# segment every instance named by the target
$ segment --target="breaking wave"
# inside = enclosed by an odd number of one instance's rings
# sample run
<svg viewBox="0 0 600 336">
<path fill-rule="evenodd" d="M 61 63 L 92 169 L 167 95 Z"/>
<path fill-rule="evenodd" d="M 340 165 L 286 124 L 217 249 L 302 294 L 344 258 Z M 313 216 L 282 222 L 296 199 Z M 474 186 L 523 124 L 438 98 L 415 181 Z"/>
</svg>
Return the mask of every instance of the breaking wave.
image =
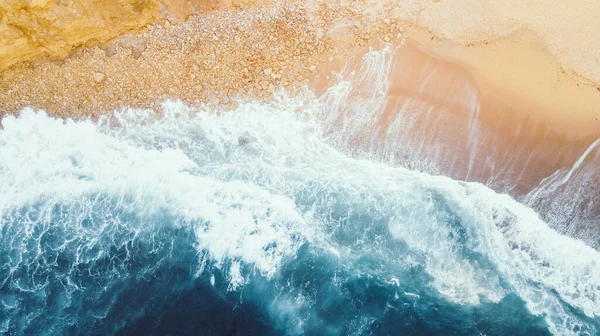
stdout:
<svg viewBox="0 0 600 336">
<path fill-rule="evenodd" d="M 195 109 L 178 102 L 165 102 L 161 119 L 151 111 L 127 109 L 96 121 L 61 120 L 31 109 L 3 118 L 0 138 L 0 331 L 12 334 L 230 334 L 298 334 L 350 335 L 387 334 L 596 335 L 600 330 L 600 251 L 551 229 L 532 209 L 479 183 L 465 182 L 393 165 L 350 149 L 349 142 L 329 127 L 333 94 L 344 95 L 346 81 L 331 88 L 326 99 L 316 99 L 308 94 L 291 97 L 281 92 L 270 105 L 243 100 L 235 110 L 223 114 L 208 108 Z"/>
</svg>

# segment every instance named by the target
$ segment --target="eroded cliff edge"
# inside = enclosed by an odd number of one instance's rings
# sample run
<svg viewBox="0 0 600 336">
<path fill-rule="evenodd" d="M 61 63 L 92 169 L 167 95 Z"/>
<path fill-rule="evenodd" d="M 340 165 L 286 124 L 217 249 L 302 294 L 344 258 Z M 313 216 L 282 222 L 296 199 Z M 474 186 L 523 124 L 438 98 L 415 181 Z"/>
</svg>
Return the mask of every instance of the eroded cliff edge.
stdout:
<svg viewBox="0 0 600 336">
<path fill-rule="evenodd" d="M 161 19 L 175 21 L 185 20 L 188 15 L 225 7 L 250 5 L 258 1 L 251 0 L 190 0 L 80 0 L 67 1 L 62 0 L 7 0 L 0 3 L 0 73 L 18 62 L 28 62 L 46 59 L 60 59 L 70 55 L 77 47 L 101 44 L 129 32 L 137 31 L 151 23 Z"/>
</svg>

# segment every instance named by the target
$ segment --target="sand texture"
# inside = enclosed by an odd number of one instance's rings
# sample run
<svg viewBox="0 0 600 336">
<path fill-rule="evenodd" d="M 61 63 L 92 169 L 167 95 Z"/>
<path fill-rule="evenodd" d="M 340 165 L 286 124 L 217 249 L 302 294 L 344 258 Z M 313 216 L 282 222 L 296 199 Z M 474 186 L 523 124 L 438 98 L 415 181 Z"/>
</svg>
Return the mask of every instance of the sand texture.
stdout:
<svg viewBox="0 0 600 336">
<path fill-rule="evenodd" d="M 0 70 L 4 68 L 0 84 L 0 112 L 16 113 L 25 106 L 43 108 L 55 115 L 77 117 L 109 112 L 124 106 L 152 108 L 165 99 L 181 99 L 190 104 L 228 104 L 240 95 L 268 99 L 272 92 L 282 87 L 291 90 L 318 77 L 329 78 L 337 63 L 343 63 L 354 49 L 383 42 L 398 43 L 404 39 L 435 56 L 463 67 L 476 84 L 479 95 L 505 102 L 513 113 L 530 116 L 548 123 L 558 132 L 576 138 L 600 135 L 600 63 L 599 58 L 600 4 L 592 1 L 582 1 L 566 4 L 560 1 L 531 1 L 524 3 L 508 0 L 484 1 L 355 1 L 344 3 L 325 1 L 266 2 L 204 1 L 190 2 L 112 1 L 108 2 L 79 0 L 68 6 L 57 1 L 7 2 L 1 6 L 0 32 L 4 44 L 0 46 Z M 38 61 L 46 58 L 62 58 L 61 62 Z"/>
<path fill-rule="evenodd" d="M 36 61 L 46 59 L 59 59 L 68 56 L 78 47 L 102 44 L 126 33 L 135 32 L 153 22 L 160 20 L 169 20 L 175 22 L 186 19 L 191 13 L 201 13 L 215 9 L 251 4 L 257 2 L 252 0 L 228 0 L 224 1 L 196 0 L 189 1 L 181 0 L 82 0 L 72 1 L 50 0 L 8 0 L 0 2 L 0 72 L 17 63 L 25 61 Z"/>
</svg>

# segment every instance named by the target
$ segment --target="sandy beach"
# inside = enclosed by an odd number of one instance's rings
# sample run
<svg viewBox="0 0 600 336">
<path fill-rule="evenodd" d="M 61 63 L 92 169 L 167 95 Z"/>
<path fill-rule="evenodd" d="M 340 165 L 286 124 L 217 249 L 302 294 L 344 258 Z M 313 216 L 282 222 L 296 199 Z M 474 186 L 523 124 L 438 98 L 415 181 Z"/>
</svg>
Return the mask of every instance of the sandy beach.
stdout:
<svg viewBox="0 0 600 336">
<path fill-rule="evenodd" d="M 354 335 L 600 335 L 600 2 L 588 0 L 163 0 L 0 0 L 0 334 L 17 335 Z"/>
<path fill-rule="evenodd" d="M 456 3 L 441 1 L 391 2 L 354 2 L 348 6 L 312 2 L 283 5 L 262 6 L 256 1 L 142 1 L 136 4 L 126 1 L 89 4 L 82 0 L 71 9 L 48 1 L 35 1 L 29 6 L 10 1 L 2 5 L 0 19 L 0 71 L 3 71 L 1 105 L 3 113 L 13 113 L 29 102 L 37 107 L 53 110 L 52 99 L 43 99 L 43 93 L 28 87 L 44 86 L 44 92 L 53 91 L 57 106 L 67 105 L 67 111 L 52 111 L 56 113 L 76 113 L 76 109 L 92 112 L 85 104 L 86 97 L 69 96 L 61 98 L 62 93 L 51 86 L 60 79 L 65 80 L 60 85 L 84 87 L 92 85 L 93 73 L 105 71 L 112 88 L 127 87 L 126 79 L 109 74 L 109 70 L 135 73 L 137 68 L 171 68 L 171 72 L 183 71 L 168 63 L 177 49 L 185 51 L 190 59 L 195 56 L 189 41 L 196 47 L 231 49 L 227 36 L 208 39 L 197 38 L 218 27 L 219 32 L 235 34 L 220 18 L 229 16 L 229 20 L 250 23 L 251 16 L 267 15 L 262 21 L 270 29 L 261 31 L 257 26 L 245 32 L 253 35 L 256 43 L 269 41 L 272 28 L 276 38 L 290 41 L 295 39 L 299 45 L 284 45 L 282 54 L 296 52 L 292 48 L 314 46 L 304 58 L 301 51 L 291 62 L 308 69 L 320 60 L 346 53 L 350 44 L 368 45 L 377 40 L 395 38 L 399 34 L 430 52 L 459 64 L 470 70 L 483 94 L 504 97 L 521 111 L 549 121 L 561 130 L 577 137 L 599 134 L 600 114 L 595 106 L 600 106 L 600 54 L 596 33 L 600 28 L 596 15 L 600 10 L 596 2 L 586 1 L 565 5 L 560 1 L 534 1 L 522 4 L 506 0 L 480 3 L 466 0 Z M 165 80 L 159 76 L 153 84 L 139 83 L 147 93 L 147 101 L 166 96 L 189 98 L 193 92 L 182 92 L 175 87 L 176 94 L 170 95 Z M 276 24 L 283 19 L 293 27 L 312 26 L 307 31 L 287 32 Z M 287 18 L 273 14 L 273 10 L 282 11 L 284 7 L 301 9 Z M 204 99 L 217 93 L 216 88 L 226 84 L 224 79 L 205 84 L 212 86 Z M 119 105 L 96 102 L 94 112 L 109 111 Z M 123 48 L 115 58 L 105 57 L 94 45 L 102 46 L 107 55 L 117 54 L 115 44 L 120 43 Z M 225 66 L 235 53 L 226 59 L 218 58 L 213 62 Z M 274 80 L 274 85 L 297 81 L 297 75 L 284 81 Z M 64 60 L 60 64 L 43 62 L 44 58 Z M 304 32 L 312 36 L 312 41 L 301 42 Z M 130 97 L 122 96 L 111 100 L 131 102 Z M 254 59 L 257 67 L 268 68 L 260 59 Z M 185 24 L 184 20 L 194 13 L 198 15 Z M 74 52 L 78 60 L 66 58 Z M 313 73 L 305 72 L 301 77 L 311 77 Z M 166 46 L 170 52 L 156 50 Z M 162 86 L 164 93 L 158 94 L 158 86 Z M 187 73 L 194 74 L 194 69 L 185 69 Z M 47 80 L 43 74 L 53 72 Z M 110 25 L 105 18 L 111 16 Z M 135 60 L 145 53 L 142 60 Z"/>
<path fill-rule="evenodd" d="M 325 2 L 195 2 L 182 5 L 175 2 L 146 4 L 137 16 L 116 5 L 98 9 L 119 13 L 118 19 L 108 31 L 100 18 L 95 27 L 84 34 L 76 20 L 62 28 L 50 47 L 41 50 L 23 47 L 23 53 L 16 52 L 20 39 L 4 39 L 0 49 L 1 78 L 0 85 L 0 110 L 2 114 L 15 113 L 27 106 L 43 109 L 53 115 L 76 118 L 101 115 L 125 107 L 158 109 L 165 99 L 180 99 L 190 106 L 204 104 L 232 108 L 240 97 L 253 97 L 267 102 L 279 88 L 295 92 L 306 84 L 319 95 L 331 84 L 344 66 L 359 69 L 361 56 L 369 48 L 380 48 L 386 44 L 404 45 L 397 54 L 384 118 L 373 125 L 382 133 L 405 102 L 434 105 L 438 113 L 452 117 L 449 123 L 413 131 L 446 134 L 456 145 L 447 152 L 448 157 L 459 156 L 466 142 L 455 135 L 463 133 L 476 105 L 476 113 L 489 137 L 481 144 L 483 152 L 504 154 L 494 158 L 509 162 L 505 173 L 526 182 L 521 191 L 526 192 L 558 168 L 572 165 L 587 146 L 600 136 L 600 68 L 598 38 L 592 32 L 600 30 L 600 23 L 593 14 L 600 12 L 600 4 L 585 0 L 565 7 L 560 1 L 545 2 L 535 1 L 524 5 L 505 0 L 481 3 L 464 0 L 459 3 L 440 1 L 395 2 L 357 1 L 343 6 Z M 485 182 L 498 173 L 498 169 L 482 165 L 468 179 Z M 19 9 L 39 16 L 54 8 L 51 2 Z M 465 180 L 468 169 L 465 162 L 462 168 L 446 173 Z M 49 22 L 31 34 L 43 35 L 56 28 Z M 3 25 L 16 9 L 4 4 Z M 69 28 L 80 33 L 74 41 L 69 40 Z"/>
</svg>

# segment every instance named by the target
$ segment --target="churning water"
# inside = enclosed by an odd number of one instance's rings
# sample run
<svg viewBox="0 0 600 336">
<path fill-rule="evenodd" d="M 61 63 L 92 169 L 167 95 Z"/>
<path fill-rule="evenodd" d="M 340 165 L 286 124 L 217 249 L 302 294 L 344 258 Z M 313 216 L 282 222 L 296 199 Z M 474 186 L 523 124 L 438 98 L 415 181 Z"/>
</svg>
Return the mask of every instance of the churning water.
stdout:
<svg viewBox="0 0 600 336">
<path fill-rule="evenodd" d="M 5 116 L 0 135 L 0 333 L 41 335 L 85 334 L 336 335 L 549 335 L 597 335 L 600 331 L 600 253 L 585 243 L 554 231 L 532 209 L 479 183 L 461 181 L 404 168 L 350 148 L 347 129 L 332 130 L 331 110 L 348 92 L 352 82 L 341 82 L 328 91 L 326 99 L 280 94 L 268 105 L 243 100 L 234 112 L 218 113 L 208 108 L 192 109 L 179 102 L 165 102 L 160 120 L 150 111 L 125 110 L 95 122 L 49 118 L 43 111 L 23 110 L 19 117 Z M 375 76 L 363 79 L 383 82 Z"/>
</svg>

